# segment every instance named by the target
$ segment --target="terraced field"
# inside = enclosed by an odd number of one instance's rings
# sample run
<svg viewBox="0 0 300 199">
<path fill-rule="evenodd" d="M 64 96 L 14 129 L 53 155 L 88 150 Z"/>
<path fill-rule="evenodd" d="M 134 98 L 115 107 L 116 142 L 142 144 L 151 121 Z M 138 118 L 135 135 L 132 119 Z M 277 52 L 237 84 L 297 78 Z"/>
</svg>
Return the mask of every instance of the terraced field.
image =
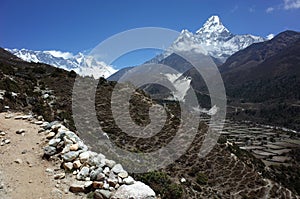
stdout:
<svg viewBox="0 0 300 199">
<path fill-rule="evenodd" d="M 222 135 L 226 136 L 228 141 L 237 145 L 242 149 L 250 152 L 257 158 L 261 159 L 267 166 L 274 165 L 278 165 L 282 164 L 286 166 L 292 165 L 294 161 L 290 153 L 293 150 L 299 150 L 300 146 L 300 132 L 268 126 L 258 125 L 253 124 L 249 123 L 235 123 L 231 121 L 227 121 L 223 130 L 221 133 Z"/>
</svg>

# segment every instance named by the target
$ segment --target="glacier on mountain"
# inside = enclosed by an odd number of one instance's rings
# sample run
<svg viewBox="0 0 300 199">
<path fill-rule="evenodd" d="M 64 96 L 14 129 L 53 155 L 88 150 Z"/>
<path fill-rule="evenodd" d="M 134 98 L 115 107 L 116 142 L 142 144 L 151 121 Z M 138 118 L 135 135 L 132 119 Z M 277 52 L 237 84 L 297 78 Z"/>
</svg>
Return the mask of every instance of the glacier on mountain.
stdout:
<svg viewBox="0 0 300 199">
<path fill-rule="evenodd" d="M 175 89 L 176 90 L 172 92 L 172 97 L 169 97 L 169 100 L 173 100 L 176 99 L 176 100 L 184 102 L 185 100 L 185 96 L 186 96 L 188 91 L 190 88 L 191 79 L 187 77 L 181 78 L 179 78 L 183 75 L 179 73 L 180 74 L 164 74 L 167 79 L 171 82 Z"/>
</svg>

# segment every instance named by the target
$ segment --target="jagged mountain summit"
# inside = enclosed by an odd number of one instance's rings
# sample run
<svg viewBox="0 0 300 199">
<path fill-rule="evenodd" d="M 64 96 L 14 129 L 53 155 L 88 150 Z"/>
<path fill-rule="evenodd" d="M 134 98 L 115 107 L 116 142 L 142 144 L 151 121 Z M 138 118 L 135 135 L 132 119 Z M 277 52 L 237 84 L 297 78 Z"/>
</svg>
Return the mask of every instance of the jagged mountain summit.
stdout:
<svg viewBox="0 0 300 199">
<path fill-rule="evenodd" d="M 175 52 L 178 51 L 203 52 L 217 59 L 222 62 L 225 62 L 226 59 L 234 53 L 247 47 L 254 43 L 262 42 L 266 40 L 265 38 L 248 34 L 242 35 L 236 35 L 230 32 L 222 23 L 218 16 L 211 16 L 204 24 L 203 26 L 194 33 L 193 33 L 186 29 L 182 30 L 178 38 L 174 42 L 163 54 L 158 56 L 149 62 L 156 62 L 160 61 Z"/>
<path fill-rule="evenodd" d="M 49 51 L 36 51 L 25 49 L 5 49 L 25 61 L 38 63 L 39 62 L 48 64 L 60 68 L 70 71 L 70 70 L 74 70 L 78 74 L 84 76 L 92 76 L 95 78 L 104 77 L 106 78 L 117 71 L 113 67 L 106 64 L 106 63 L 95 60 L 92 56 L 89 56 L 79 52 L 76 56 L 71 53 L 67 52 L 62 52 L 53 50 Z"/>
</svg>

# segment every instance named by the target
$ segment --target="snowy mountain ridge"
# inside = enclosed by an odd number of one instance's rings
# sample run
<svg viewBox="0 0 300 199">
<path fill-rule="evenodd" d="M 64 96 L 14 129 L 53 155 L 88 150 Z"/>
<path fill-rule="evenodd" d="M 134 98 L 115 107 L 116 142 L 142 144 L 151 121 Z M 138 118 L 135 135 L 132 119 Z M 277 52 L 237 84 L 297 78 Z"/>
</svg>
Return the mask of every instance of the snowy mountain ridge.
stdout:
<svg viewBox="0 0 300 199">
<path fill-rule="evenodd" d="M 236 35 L 230 32 L 222 23 L 218 16 L 211 16 L 204 24 L 203 26 L 194 33 L 193 33 L 186 29 L 182 30 L 178 38 L 174 41 L 172 45 L 166 49 L 166 50 L 163 54 L 156 57 L 148 62 L 156 62 L 160 61 L 176 51 L 181 51 L 200 52 L 204 54 L 209 55 L 220 60 L 221 62 L 225 62 L 226 59 L 234 53 L 247 47 L 254 43 L 262 42 L 267 40 L 265 38 L 248 34 L 242 35 Z"/>
<path fill-rule="evenodd" d="M 13 54 L 18 57 L 24 60 L 29 62 L 33 62 L 38 63 L 36 62 L 44 63 L 60 68 L 70 71 L 73 70 L 78 74 L 82 76 L 92 76 L 95 78 L 105 77 L 106 78 L 117 71 L 112 67 L 103 62 L 95 60 L 92 56 L 85 55 L 82 53 L 78 53 L 77 55 L 73 55 L 72 53 L 53 50 L 45 51 L 36 51 L 25 49 L 5 49 Z"/>
</svg>

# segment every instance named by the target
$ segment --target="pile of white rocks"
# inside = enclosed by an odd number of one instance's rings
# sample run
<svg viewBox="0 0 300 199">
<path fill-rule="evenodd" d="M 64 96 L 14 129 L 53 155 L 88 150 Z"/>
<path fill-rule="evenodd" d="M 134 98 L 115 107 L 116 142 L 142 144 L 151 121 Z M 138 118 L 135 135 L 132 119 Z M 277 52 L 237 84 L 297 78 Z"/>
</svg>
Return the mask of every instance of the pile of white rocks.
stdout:
<svg viewBox="0 0 300 199">
<path fill-rule="evenodd" d="M 94 191 L 94 198 L 103 199 L 109 198 L 118 199 L 152 199 L 156 198 L 155 193 L 150 187 L 141 182 L 134 180 L 123 168 L 121 164 L 117 164 L 115 161 L 107 159 L 103 154 L 89 151 L 87 146 L 83 142 L 76 134 L 58 122 L 54 122 L 50 123 L 46 122 L 36 122 L 47 132 L 46 137 L 49 141 L 44 149 L 44 156 L 48 158 L 52 158 L 54 157 L 59 158 L 65 171 L 54 176 L 55 179 L 61 179 L 65 177 L 66 173 L 72 173 L 75 177 L 74 182 L 70 184 L 69 190 L 74 193 L 82 192 L 86 193 Z"/>
</svg>

